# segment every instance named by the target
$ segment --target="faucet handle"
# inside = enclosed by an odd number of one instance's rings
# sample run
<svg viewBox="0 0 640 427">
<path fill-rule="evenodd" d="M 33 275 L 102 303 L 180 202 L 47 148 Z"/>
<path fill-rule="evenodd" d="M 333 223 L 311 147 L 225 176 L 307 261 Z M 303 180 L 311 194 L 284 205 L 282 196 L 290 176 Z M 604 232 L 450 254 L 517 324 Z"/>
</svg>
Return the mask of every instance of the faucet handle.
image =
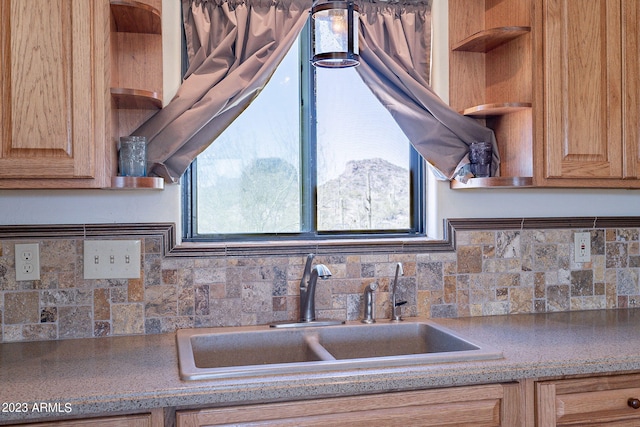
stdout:
<svg viewBox="0 0 640 427">
<path fill-rule="evenodd" d="M 401 306 L 406 304 L 408 302 L 406 301 L 396 301 L 393 307 L 392 308 L 392 313 L 391 320 L 394 321 L 402 321 Z"/>
</svg>

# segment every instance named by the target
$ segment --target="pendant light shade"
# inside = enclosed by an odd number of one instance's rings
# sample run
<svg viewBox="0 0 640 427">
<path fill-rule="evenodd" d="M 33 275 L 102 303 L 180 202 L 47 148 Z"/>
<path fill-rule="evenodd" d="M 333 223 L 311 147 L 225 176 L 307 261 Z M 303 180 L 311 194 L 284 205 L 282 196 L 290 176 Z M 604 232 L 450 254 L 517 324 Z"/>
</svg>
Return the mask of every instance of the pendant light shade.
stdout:
<svg viewBox="0 0 640 427">
<path fill-rule="evenodd" d="M 351 1 L 343 1 L 332 1 L 316 4 L 312 7 L 312 37 L 313 55 L 312 62 L 314 66 L 329 68 L 342 68 L 355 66 L 359 65 L 358 32 L 358 26 L 359 8 Z"/>
</svg>

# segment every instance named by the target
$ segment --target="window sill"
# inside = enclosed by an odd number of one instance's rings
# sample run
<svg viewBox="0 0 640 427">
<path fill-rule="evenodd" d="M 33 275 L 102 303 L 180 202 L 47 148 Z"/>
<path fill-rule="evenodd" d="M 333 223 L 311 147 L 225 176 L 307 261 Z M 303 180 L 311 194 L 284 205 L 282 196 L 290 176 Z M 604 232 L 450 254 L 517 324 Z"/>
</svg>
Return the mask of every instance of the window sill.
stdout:
<svg viewBox="0 0 640 427">
<path fill-rule="evenodd" d="M 311 240 L 279 240 L 244 242 L 184 242 L 171 249 L 169 256 L 186 257 L 211 256 L 295 256 L 313 253 L 320 255 L 350 255 L 378 253 L 410 253 L 440 251 L 454 251 L 453 239 L 438 240 L 425 237 L 406 237 L 404 238 L 367 238 Z"/>
</svg>

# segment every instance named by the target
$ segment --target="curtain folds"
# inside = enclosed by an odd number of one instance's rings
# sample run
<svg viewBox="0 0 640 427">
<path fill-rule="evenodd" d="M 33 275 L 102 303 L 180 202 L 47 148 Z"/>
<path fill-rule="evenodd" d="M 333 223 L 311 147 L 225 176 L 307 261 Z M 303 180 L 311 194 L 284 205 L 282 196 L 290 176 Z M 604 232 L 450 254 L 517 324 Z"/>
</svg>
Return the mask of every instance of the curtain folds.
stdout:
<svg viewBox="0 0 640 427">
<path fill-rule="evenodd" d="M 170 182 L 177 182 L 189 165 L 258 95 L 299 34 L 308 17 L 313 0 L 182 0 L 189 66 L 182 84 L 172 101 L 132 134 L 148 137 L 148 170 Z M 451 110 L 429 87 L 431 39 L 431 0 L 412 0 L 386 3 L 373 0 L 360 0 L 360 47 L 361 63 L 357 70 L 365 83 L 390 112 L 416 149 L 444 180 L 459 175 L 463 180 L 468 162 L 468 145 L 475 140 L 491 141 L 494 147 L 492 176 L 499 172 L 499 157 L 493 131 Z"/>
<path fill-rule="evenodd" d="M 491 141 L 493 146 L 492 176 L 499 173 L 499 155 L 493 131 L 481 125 L 475 120 L 461 115 L 454 111 L 433 92 L 429 84 L 431 51 L 431 8 L 422 3 L 360 3 L 360 49 L 361 63 L 357 70 L 362 79 L 380 101 L 390 112 L 400 127 L 419 153 L 428 161 L 442 179 L 451 179 L 457 176 L 464 181 L 469 176 L 467 170 L 469 144 L 474 141 Z"/>
<path fill-rule="evenodd" d="M 299 34 L 307 19 L 311 0 L 219 0 L 215 1 L 199 0 L 182 0 L 187 47 L 190 65 L 183 82 L 176 95 L 169 104 L 136 130 L 133 134 L 147 137 L 148 143 L 147 151 L 149 167 L 153 174 L 163 177 L 168 182 L 177 182 L 188 166 L 251 102 L 264 86 Z"/>
</svg>

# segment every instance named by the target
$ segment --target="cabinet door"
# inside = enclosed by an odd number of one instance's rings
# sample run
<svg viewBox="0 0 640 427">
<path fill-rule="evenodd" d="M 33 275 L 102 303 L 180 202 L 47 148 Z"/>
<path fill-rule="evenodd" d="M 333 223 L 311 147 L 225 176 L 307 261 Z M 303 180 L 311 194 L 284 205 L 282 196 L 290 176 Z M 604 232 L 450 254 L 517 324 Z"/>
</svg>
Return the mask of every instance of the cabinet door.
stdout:
<svg viewBox="0 0 640 427">
<path fill-rule="evenodd" d="M 79 0 L 0 0 L 1 17 L 0 40 L 3 54 L 0 59 L 1 86 L 0 119 L 0 187 L 99 187 L 105 184 L 105 122 L 106 118 L 104 58 L 105 28 L 104 10 L 108 10 L 108 2 Z"/>
<path fill-rule="evenodd" d="M 520 390 L 517 384 L 508 385 L 492 385 L 409 392 L 388 393 L 379 395 L 321 399 L 309 401 L 186 411 L 177 411 L 176 416 L 178 427 L 199 427 L 221 425 L 298 427 L 305 426 L 386 427 L 397 426 L 401 427 L 454 426 L 484 427 L 493 426 L 522 426 Z"/>
<path fill-rule="evenodd" d="M 640 0 L 627 0 L 622 2 L 622 33 L 624 38 L 623 51 L 624 72 L 623 91 L 623 125 L 625 150 L 624 177 L 640 179 Z"/>
<path fill-rule="evenodd" d="M 623 177 L 622 116 L 621 102 L 622 80 L 622 69 L 621 0 L 543 0 L 544 106 L 544 152 L 546 167 L 544 178 L 619 179 Z"/>
</svg>

